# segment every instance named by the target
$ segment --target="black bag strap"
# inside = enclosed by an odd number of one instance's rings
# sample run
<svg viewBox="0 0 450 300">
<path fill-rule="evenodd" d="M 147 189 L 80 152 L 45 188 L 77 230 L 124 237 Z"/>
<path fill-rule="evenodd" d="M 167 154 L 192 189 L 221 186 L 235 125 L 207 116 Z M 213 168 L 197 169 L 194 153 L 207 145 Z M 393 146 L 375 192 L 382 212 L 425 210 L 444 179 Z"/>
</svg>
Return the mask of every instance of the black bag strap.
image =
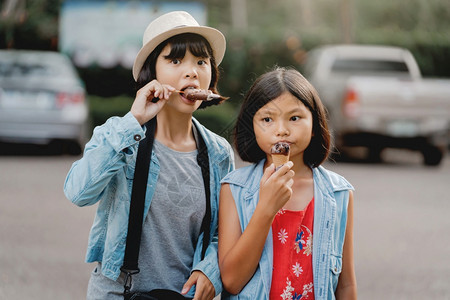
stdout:
<svg viewBox="0 0 450 300">
<path fill-rule="evenodd" d="M 121 268 L 122 271 L 133 274 L 139 273 L 138 262 L 140 244 L 142 231 L 143 215 L 145 201 L 146 187 L 148 179 L 150 162 L 156 127 L 156 118 L 153 118 L 145 124 L 148 133 L 146 138 L 142 139 L 139 144 L 132 188 L 128 226 L 125 254 L 123 264 Z"/>
<path fill-rule="evenodd" d="M 145 198 L 152 150 L 156 128 L 156 117 L 145 124 L 148 134 L 139 144 L 132 188 L 126 245 L 124 260 L 121 269 L 126 275 L 124 288 L 125 292 L 130 291 L 131 285 L 131 275 L 139 273 L 138 261 L 142 231 Z M 200 233 L 204 232 L 201 257 L 203 259 L 210 241 L 211 205 L 210 202 L 210 183 L 209 158 L 206 144 L 193 123 L 193 132 L 198 151 L 197 157 L 197 161 L 201 169 L 204 184 L 206 200 L 206 211 L 202 223 Z"/>
<path fill-rule="evenodd" d="M 201 169 L 204 185 L 205 194 L 206 202 L 206 208 L 205 215 L 202 222 L 201 228 L 201 232 L 205 233 L 203 234 L 203 245 L 201 255 L 202 259 L 205 257 L 206 250 L 209 245 L 210 239 L 211 208 L 210 197 L 210 174 L 209 161 L 208 150 L 206 145 L 201 135 L 199 133 L 194 123 L 193 130 L 194 138 L 196 142 L 198 151 L 197 158 L 197 162 Z"/>
</svg>

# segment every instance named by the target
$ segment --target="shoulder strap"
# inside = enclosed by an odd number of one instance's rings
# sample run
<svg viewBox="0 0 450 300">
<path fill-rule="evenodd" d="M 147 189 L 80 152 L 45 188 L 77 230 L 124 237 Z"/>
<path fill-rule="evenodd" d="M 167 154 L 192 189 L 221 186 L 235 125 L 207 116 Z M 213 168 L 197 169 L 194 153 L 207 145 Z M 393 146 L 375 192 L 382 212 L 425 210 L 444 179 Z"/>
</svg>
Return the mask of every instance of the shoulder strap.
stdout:
<svg viewBox="0 0 450 300">
<path fill-rule="evenodd" d="M 198 150 L 197 161 L 201 169 L 204 184 L 206 203 L 206 208 L 205 215 L 202 222 L 201 228 L 201 232 L 205 233 L 203 234 L 203 243 L 201 257 L 204 258 L 206 250 L 209 245 L 210 239 L 211 208 L 210 195 L 210 176 L 209 161 L 208 150 L 206 144 L 196 128 L 195 124 L 193 124 L 193 132 L 197 147 Z"/>
<path fill-rule="evenodd" d="M 124 260 L 121 270 L 130 273 L 139 273 L 138 262 L 140 244 L 141 238 L 146 189 L 148 178 L 150 162 L 156 127 L 156 116 L 145 124 L 147 131 L 146 138 L 142 139 L 139 144 L 134 175 L 131 197 L 129 218 L 128 223 L 128 230 L 126 242 L 126 246 Z"/>
<path fill-rule="evenodd" d="M 132 189 L 126 246 L 124 260 L 121 270 L 127 274 L 127 278 L 125 281 L 125 285 L 129 284 L 131 287 L 131 279 L 130 275 L 139 273 L 138 262 L 143 220 L 143 215 L 150 162 L 156 127 L 156 117 L 145 124 L 148 133 L 146 138 L 139 143 Z M 197 162 L 201 168 L 205 191 L 206 205 L 206 211 L 201 226 L 201 230 L 204 234 L 202 252 L 202 259 L 204 258 L 210 239 L 211 208 L 210 199 L 210 182 L 209 159 L 207 147 L 202 137 L 198 132 L 197 128 L 193 124 L 193 132 L 198 151 Z"/>
</svg>

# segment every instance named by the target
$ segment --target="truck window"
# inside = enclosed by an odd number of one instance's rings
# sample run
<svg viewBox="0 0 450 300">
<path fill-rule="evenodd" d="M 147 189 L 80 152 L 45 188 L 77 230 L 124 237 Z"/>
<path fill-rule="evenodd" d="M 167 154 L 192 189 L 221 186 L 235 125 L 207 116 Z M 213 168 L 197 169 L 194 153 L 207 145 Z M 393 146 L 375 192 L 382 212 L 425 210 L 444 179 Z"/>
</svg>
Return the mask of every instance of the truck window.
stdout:
<svg viewBox="0 0 450 300">
<path fill-rule="evenodd" d="M 371 60 L 357 59 L 338 59 L 334 61 L 331 71 L 333 72 L 359 74 L 371 74 L 375 75 L 377 73 L 403 73 L 400 75 L 409 75 L 408 67 L 404 62 L 394 61 Z"/>
</svg>

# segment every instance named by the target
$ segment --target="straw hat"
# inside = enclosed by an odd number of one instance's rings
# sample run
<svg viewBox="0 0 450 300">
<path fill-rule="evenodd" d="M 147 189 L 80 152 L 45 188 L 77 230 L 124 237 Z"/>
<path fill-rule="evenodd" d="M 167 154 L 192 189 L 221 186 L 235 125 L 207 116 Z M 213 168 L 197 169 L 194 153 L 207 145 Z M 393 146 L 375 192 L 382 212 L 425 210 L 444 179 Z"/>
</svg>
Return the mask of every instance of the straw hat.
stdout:
<svg viewBox="0 0 450 300">
<path fill-rule="evenodd" d="M 173 36 L 183 33 L 195 33 L 201 35 L 208 41 L 212 48 L 217 65 L 219 65 L 224 56 L 226 45 L 225 38 L 221 32 L 213 28 L 205 26 L 200 26 L 196 20 L 188 13 L 184 11 L 173 11 L 157 18 L 150 23 L 146 29 L 143 36 L 143 45 L 136 57 L 132 70 L 134 79 L 136 81 L 143 65 L 149 55 L 160 43 Z"/>
</svg>

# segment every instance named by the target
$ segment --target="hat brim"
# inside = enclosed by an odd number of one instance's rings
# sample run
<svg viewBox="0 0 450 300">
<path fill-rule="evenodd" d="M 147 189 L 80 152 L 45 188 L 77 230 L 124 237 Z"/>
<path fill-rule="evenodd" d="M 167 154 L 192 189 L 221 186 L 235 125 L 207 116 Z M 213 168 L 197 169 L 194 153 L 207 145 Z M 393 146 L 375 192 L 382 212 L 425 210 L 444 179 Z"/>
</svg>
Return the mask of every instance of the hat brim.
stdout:
<svg viewBox="0 0 450 300">
<path fill-rule="evenodd" d="M 218 30 L 214 28 L 205 26 L 185 26 L 181 27 L 175 28 L 158 35 L 144 45 L 143 46 L 138 53 L 134 62 L 132 71 L 134 80 L 136 81 L 143 66 L 147 58 L 154 49 L 161 43 L 169 38 L 179 34 L 186 33 L 193 33 L 198 34 L 202 36 L 207 39 L 212 49 L 217 65 L 219 65 L 224 57 L 226 46 L 226 42 L 225 38 L 222 33 Z"/>
</svg>

